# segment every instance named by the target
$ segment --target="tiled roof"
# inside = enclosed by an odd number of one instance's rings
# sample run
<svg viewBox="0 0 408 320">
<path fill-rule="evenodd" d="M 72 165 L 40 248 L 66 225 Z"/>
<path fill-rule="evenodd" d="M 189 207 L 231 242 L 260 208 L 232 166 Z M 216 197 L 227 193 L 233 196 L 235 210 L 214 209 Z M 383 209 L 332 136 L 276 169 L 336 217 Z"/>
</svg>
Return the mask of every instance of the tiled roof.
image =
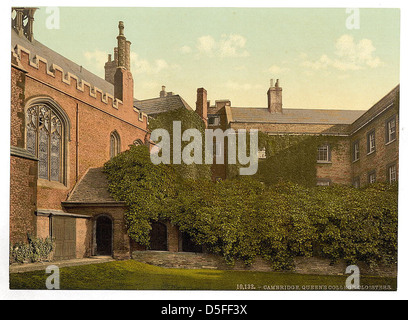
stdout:
<svg viewBox="0 0 408 320">
<path fill-rule="evenodd" d="M 106 174 L 103 172 L 103 168 L 102 167 L 98 168 L 90 168 L 85 175 L 79 182 L 70 194 L 68 199 L 65 203 L 75 202 L 88 203 L 120 203 L 113 199 L 108 190 L 108 182 Z"/>
<path fill-rule="evenodd" d="M 185 108 L 189 110 L 193 110 L 188 104 L 181 96 L 177 95 L 172 95 L 168 96 L 144 100 L 134 100 L 134 106 L 143 112 L 151 116 L 157 115 L 157 114 L 166 112 L 176 110 L 180 108 Z"/>
<path fill-rule="evenodd" d="M 35 55 L 41 56 L 43 58 L 47 60 L 49 67 L 53 64 L 57 65 L 63 69 L 65 73 L 69 72 L 76 76 L 81 80 L 83 80 L 100 89 L 105 93 L 114 94 L 114 87 L 112 84 L 89 71 L 65 57 L 52 50 L 35 39 L 31 43 L 27 38 L 18 36 L 17 32 L 12 29 L 11 36 L 11 45 L 13 50 L 17 44 L 21 46 L 30 51 L 30 59 L 34 58 Z"/>
<path fill-rule="evenodd" d="M 231 111 L 232 122 L 264 123 L 278 123 L 309 124 L 351 124 L 357 119 L 365 113 L 365 111 L 359 110 L 332 110 L 310 109 L 283 109 L 282 113 L 270 113 L 267 108 L 247 108 L 233 107 Z"/>
</svg>

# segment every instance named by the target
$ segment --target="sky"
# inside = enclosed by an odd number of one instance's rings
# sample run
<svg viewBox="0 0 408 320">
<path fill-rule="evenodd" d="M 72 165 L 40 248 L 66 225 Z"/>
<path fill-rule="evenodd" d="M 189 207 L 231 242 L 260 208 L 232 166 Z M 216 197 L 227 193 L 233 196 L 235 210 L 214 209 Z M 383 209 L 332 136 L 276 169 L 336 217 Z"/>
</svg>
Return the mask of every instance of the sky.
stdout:
<svg viewBox="0 0 408 320">
<path fill-rule="evenodd" d="M 267 92 L 271 79 L 278 79 L 283 90 L 283 108 L 347 109 L 364 110 L 369 108 L 399 83 L 400 35 L 400 9 L 323 9 L 303 8 L 186 8 L 62 7 L 56 8 L 40 7 L 35 16 L 34 35 L 37 40 L 103 78 L 104 74 L 104 64 L 117 43 L 118 21 L 124 21 L 126 38 L 131 41 L 131 69 L 134 80 L 135 99 L 157 98 L 162 85 L 169 91 L 179 94 L 195 109 L 196 89 L 204 86 L 213 105 L 215 100 L 230 99 L 233 107 L 267 107 Z"/>
</svg>

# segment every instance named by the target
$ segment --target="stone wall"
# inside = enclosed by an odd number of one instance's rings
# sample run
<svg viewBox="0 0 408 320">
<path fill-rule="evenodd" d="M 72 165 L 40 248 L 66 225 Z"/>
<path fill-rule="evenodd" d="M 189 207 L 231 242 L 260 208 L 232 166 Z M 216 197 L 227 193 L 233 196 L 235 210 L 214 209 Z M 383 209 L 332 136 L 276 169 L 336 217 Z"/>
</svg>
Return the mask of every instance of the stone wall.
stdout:
<svg viewBox="0 0 408 320">
<path fill-rule="evenodd" d="M 131 254 L 133 259 L 140 262 L 167 268 L 200 269 L 230 270 L 243 271 L 257 271 L 264 272 L 273 271 L 267 261 L 259 257 L 255 259 L 254 263 L 249 267 L 245 265 L 242 261 L 237 261 L 234 266 L 228 265 L 222 257 L 217 255 L 205 253 L 174 252 L 156 251 L 135 251 Z M 295 268 L 292 272 L 300 274 L 333 275 L 344 275 L 347 267 L 346 261 L 340 261 L 332 265 L 328 259 L 313 257 L 297 257 L 295 260 Z M 380 266 L 371 269 L 364 263 L 358 263 L 362 275 L 389 277 L 397 277 L 397 266 L 392 267 Z"/>
</svg>

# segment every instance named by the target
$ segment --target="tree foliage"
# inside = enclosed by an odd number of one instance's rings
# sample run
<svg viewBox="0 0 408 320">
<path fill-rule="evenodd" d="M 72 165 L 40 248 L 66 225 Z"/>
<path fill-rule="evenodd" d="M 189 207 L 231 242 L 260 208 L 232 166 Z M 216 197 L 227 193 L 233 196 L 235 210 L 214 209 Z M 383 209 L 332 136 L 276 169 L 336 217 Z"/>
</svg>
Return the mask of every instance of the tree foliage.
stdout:
<svg viewBox="0 0 408 320">
<path fill-rule="evenodd" d="M 110 193 L 115 199 L 126 202 L 128 209 L 125 215 L 129 236 L 138 243 L 149 246 L 149 235 L 152 221 L 167 220 L 189 235 L 195 243 L 205 246 L 209 251 L 223 255 L 227 261 L 233 263 L 235 259 L 242 259 L 249 265 L 257 255 L 268 259 L 275 269 L 292 269 L 294 257 L 318 255 L 333 260 L 344 259 L 351 264 L 361 260 L 369 264 L 384 263 L 395 263 L 397 259 L 397 216 L 398 191 L 396 185 L 374 184 L 361 189 L 345 186 L 316 187 L 316 152 L 319 145 L 329 143 L 333 149 L 342 145 L 336 137 L 270 136 L 259 133 L 259 148 L 265 147 L 267 159 L 260 162 L 258 175 L 250 177 L 241 177 L 215 183 L 210 180 L 210 167 L 206 165 L 153 165 L 148 148 L 144 146 L 132 147 L 106 163 L 105 170 L 108 175 Z M 159 116 L 150 122 L 151 129 L 166 128 L 172 137 L 173 120 L 182 121 L 182 132 L 189 128 L 196 128 L 204 135 L 204 127 L 201 120 L 194 112 L 180 109 Z M 236 172 L 239 166 L 228 166 L 230 177 Z M 184 142 L 183 147 L 189 142 Z"/>
<path fill-rule="evenodd" d="M 397 204 L 398 194 L 397 187 L 393 185 L 374 184 L 360 190 L 349 186 L 336 185 L 329 187 L 307 187 L 289 182 L 267 185 L 251 177 L 223 181 L 215 183 L 206 179 L 183 179 L 172 166 L 164 165 L 152 165 L 147 147 L 134 147 L 111 160 L 105 167 L 110 183 L 110 191 L 116 200 L 126 201 L 128 208 L 125 216 L 128 228 L 129 236 L 137 242 L 149 246 L 150 221 L 166 219 L 190 235 L 194 242 L 204 246 L 210 251 L 224 256 L 227 261 L 233 263 L 235 259 L 241 259 L 250 264 L 256 256 L 262 256 L 270 260 L 275 269 L 290 269 L 293 265 L 293 258 L 297 256 L 306 256 L 319 255 L 333 260 L 344 259 L 351 263 L 362 261 L 369 263 L 395 263 L 397 258 Z"/>
</svg>

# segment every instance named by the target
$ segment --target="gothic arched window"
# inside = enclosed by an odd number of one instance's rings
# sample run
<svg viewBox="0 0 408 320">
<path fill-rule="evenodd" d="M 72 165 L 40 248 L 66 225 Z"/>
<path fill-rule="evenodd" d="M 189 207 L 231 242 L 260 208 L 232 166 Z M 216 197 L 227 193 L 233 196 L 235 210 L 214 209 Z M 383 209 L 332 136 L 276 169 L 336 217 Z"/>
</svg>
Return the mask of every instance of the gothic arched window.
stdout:
<svg viewBox="0 0 408 320">
<path fill-rule="evenodd" d="M 119 154 L 120 152 L 120 137 L 116 130 L 110 134 L 110 158 L 112 158 Z"/>
<path fill-rule="evenodd" d="M 64 182 L 65 152 L 65 120 L 49 103 L 34 103 L 26 109 L 26 147 L 27 151 L 38 158 L 38 178 L 51 181 Z"/>
</svg>

